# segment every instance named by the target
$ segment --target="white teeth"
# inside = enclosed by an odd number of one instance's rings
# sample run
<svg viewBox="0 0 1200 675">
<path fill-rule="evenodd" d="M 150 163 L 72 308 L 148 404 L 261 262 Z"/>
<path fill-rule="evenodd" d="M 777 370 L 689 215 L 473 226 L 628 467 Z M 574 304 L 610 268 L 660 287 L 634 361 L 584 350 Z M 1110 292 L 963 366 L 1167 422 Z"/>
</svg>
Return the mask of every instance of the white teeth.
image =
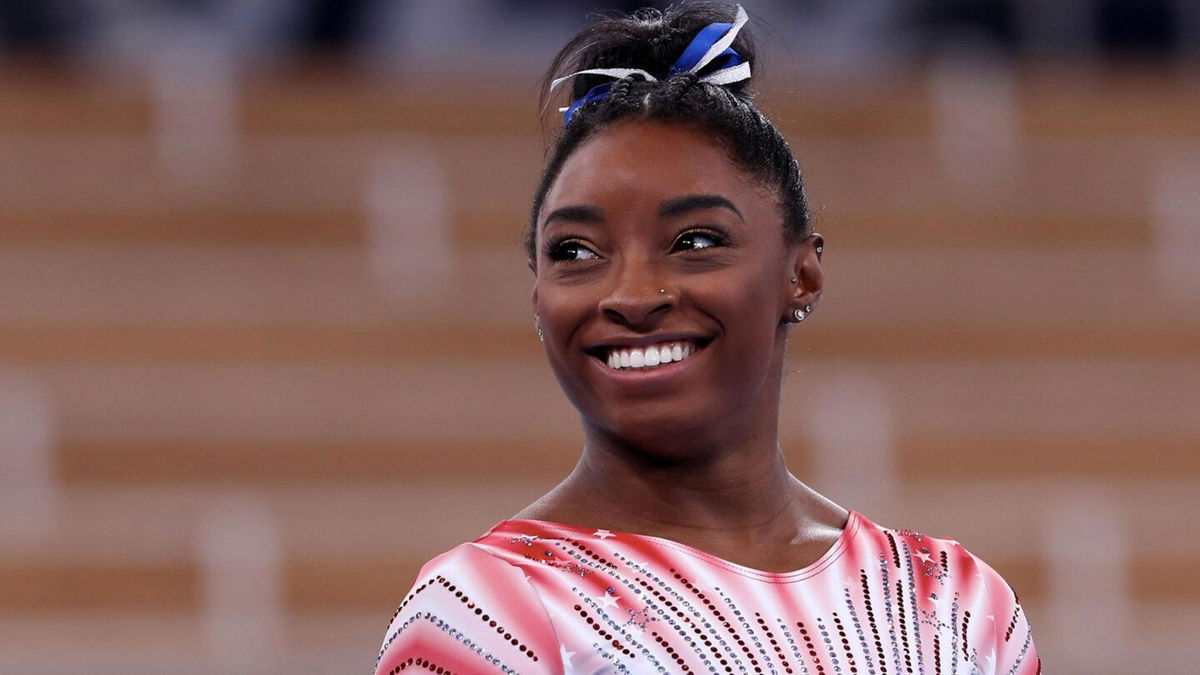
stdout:
<svg viewBox="0 0 1200 675">
<path fill-rule="evenodd" d="M 659 349 L 655 346 L 648 346 L 645 351 L 645 362 L 647 366 L 655 366 L 661 364 Z"/>
<path fill-rule="evenodd" d="M 612 348 L 606 360 L 610 368 L 619 369 L 633 369 L 649 368 L 683 360 L 693 354 L 697 349 L 694 345 L 688 342 L 673 342 L 643 347 Z"/>
</svg>

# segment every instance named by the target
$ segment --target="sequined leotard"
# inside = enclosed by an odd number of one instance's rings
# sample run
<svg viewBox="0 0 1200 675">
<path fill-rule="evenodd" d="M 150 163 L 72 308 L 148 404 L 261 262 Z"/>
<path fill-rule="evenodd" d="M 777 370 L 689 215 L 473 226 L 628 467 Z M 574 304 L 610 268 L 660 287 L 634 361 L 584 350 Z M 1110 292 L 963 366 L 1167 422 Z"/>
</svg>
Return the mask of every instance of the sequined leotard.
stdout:
<svg viewBox="0 0 1200 675">
<path fill-rule="evenodd" d="M 392 619 L 377 664 L 376 674 L 407 672 L 466 673 L 770 673 L 841 674 L 968 673 L 1032 675 L 1041 671 L 1028 622 L 1013 591 L 993 569 L 951 540 L 883 528 L 852 510 L 844 532 L 827 553 L 809 567 L 790 573 L 767 573 L 738 565 L 676 542 L 660 538 L 528 520 L 502 521 L 474 542 L 463 544 L 430 561 Z"/>
</svg>

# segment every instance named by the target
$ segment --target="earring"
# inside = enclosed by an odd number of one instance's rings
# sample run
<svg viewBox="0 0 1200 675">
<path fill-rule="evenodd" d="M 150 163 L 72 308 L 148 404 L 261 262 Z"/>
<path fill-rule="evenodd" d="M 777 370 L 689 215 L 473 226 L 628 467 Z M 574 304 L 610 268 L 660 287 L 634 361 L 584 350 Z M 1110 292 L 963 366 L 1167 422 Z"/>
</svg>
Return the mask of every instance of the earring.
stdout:
<svg viewBox="0 0 1200 675">
<path fill-rule="evenodd" d="M 664 289 L 660 289 L 659 292 L 661 294 L 665 294 L 666 292 L 666 290 Z"/>
<path fill-rule="evenodd" d="M 539 321 L 538 317 L 535 317 L 535 327 L 537 336 L 540 341 L 544 341 L 543 336 L 543 331 L 540 325 L 540 321 Z"/>
<path fill-rule="evenodd" d="M 804 310 L 800 309 L 796 309 L 793 314 L 795 323 L 799 323 L 804 321 L 806 317 Z"/>
<path fill-rule="evenodd" d="M 793 284 L 798 282 L 798 278 L 796 277 L 792 277 L 790 280 L 791 284 L 792 282 Z"/>
</svg>

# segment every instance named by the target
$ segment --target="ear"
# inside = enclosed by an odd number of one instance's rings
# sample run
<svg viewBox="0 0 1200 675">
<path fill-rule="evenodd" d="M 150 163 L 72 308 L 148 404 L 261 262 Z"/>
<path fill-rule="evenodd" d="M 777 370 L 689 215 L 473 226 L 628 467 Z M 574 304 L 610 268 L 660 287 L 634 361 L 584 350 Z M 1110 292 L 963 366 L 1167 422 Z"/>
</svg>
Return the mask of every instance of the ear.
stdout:
<svg viewBox="0 0 1200 675">
<path fill-rule="evenodd" d="M 823 235 L 814 232 L 797 246 L 792 261 L 792 276 L 798 280 L 792 287 L 790 303 L 786 311 L 789 314 L 795 310 L 810 307 L 814 310 L 818 307 L 823 289 L 823 276 L 821 261 L 824 245 Z"/>
</svg>

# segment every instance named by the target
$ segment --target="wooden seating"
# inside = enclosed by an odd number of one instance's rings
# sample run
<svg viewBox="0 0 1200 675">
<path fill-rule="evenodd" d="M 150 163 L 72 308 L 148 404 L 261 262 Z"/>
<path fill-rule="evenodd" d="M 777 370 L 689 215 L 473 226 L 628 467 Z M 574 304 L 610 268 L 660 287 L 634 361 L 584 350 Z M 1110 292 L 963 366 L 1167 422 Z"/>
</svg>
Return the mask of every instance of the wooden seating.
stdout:
<svg viewBox="0 0 1200 675">
<path fill-rule="evenodd" d="M 388 616 L 425 560 L 513 513 L 572 468 L 580 446 L 578 423 L 545 364 L 528 319 L 530 276 L 519 241 L 543 157 L 531 82 L 392 82 L 319 71 L 244 83 L 237 109 L 233 164 L 200 186 L 175 181 L 158 145 L 152 93 L 132 83 L 82 81 L 65 73 L 0 72 L 0 331 L 0 390 L 7 372 L 35 381 L 46 393 L 48 502 L 0 519 L 0 672 L 27 672 L 29 664 L 80 667 L 79 656 L 60 653 L 60 635 L 81 635 L 95 666 L 129 673 L 167 654 L 184 654 L 204 673 L 206 615 L 211 585 L 198 538 L 211 505 L 250 497 L 278 531 L 278 605 L 296 673 L 370 663 Z M 1197 94 L 1182 78 L 1028 69 L 1015 74 L 1016 145 L 1012 157 L 972 176 L 955 172 L 938 137 L 938 105 L 921 72 L 868 87 L 821 86 L 819 95 L 777 94 L 763 100 L 789 134 L 805 172 L 818 230 L 826 236 L 826 294 L 813 320 L 791 332 L 781 434 L 791 467 L 837 501 L 844 486 L 821 475 L 823 446 L 810 415 L 821 393 L 852 377 L 882 392 L 879 413 L 895 489 L 891 511 L 866 515 L 883 523 L 956 537 L 999 570 L 1020 592 L 1034 625 L 1055 600 L 1054 571 L 1040 528 L 1074 490 L 1098 494 L 1119 512 L 1129 557 L 1122 568 L 1140 653 L 1184 663 L 1181 649 L 1200 627 L 1200 589 L 1186 573 L 1200 564 L 1200 538 L 1171 524 L 1197 510 L 1200 469 L 1200 315 L 1189 292 L 1164 285 L 1152 183 L 1176 144 L 1193 142 Z M 378 212 L 371 189 L 399 165 L 443 179 L 444 273 L 436 283 L 373 267 L 382 227 L 405 228 L 403 217 Z M 1044 653 L 1064 637 L 1048 628 Z"/>
</svg>

